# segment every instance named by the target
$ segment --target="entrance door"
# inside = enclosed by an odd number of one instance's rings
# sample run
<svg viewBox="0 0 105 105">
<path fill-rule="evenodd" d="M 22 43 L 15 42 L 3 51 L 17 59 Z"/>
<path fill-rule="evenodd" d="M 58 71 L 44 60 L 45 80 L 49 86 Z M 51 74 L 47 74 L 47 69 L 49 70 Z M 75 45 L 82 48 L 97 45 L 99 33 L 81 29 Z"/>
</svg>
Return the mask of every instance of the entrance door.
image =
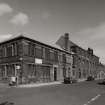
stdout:
<svg viewBox="0 0 105 105">
<path fill-rule="evenodd" d="M 54 67 L 54 81 L 57 81 L 57 67 Z"/>
</svg>

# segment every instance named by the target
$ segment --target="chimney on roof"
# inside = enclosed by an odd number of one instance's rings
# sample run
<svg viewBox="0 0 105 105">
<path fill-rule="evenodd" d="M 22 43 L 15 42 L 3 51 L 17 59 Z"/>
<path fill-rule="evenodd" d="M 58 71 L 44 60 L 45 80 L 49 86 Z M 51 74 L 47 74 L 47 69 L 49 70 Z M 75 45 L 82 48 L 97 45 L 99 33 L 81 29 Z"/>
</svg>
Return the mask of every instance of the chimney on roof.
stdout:
<svg viewBox="0 0 105 105">
<path fill-rule="evenodd" d="M 65 50 L 68 51 L 68 47 L 69 37 L 69 33 L 65 33 L 64 35 L 65 45 Z"/>
<path fill-rule="evenodd" d="M 93 55 L 93 49 L 89 48 L 88 49 L 88 53 L 92 55 Z"/>
</svg>

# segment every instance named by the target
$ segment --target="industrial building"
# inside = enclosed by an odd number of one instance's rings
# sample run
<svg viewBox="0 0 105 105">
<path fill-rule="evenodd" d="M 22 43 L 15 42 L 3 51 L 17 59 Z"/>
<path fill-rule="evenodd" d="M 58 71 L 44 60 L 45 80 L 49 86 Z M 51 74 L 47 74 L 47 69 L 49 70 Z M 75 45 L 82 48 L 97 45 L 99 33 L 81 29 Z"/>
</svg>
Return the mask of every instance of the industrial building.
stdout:
<svg viewBox="0 0 105 105">
<path fill-rule="evenodd" d="M 61 81 L 66 77 L 71 75 L 72 66 L 73 60 L 72 54 L 59 48 L 48 45 L 30 38 L 21 35 L 17 37 L 16 37 L 0 43 L 0 79 L 3 80 L 8 80 L 10 77 L 15 76 L 18 78 L 18 84 L 35 83 L 40 82 L 38 83 L 44 82 Z"/>
<path fill-rule="evenodd" d="M 69 77 L 73 79 L 79 80 L 80 79 L 85 79 L 89 76 L 94 76 L 92 77 L 97 78 L 97 72 L 99 68 L 99 57 L 98 57 L 95 55 L 94 54 L 93 49 L 89 48 L 87 50 L 72 42 L 69 38 L 69 34 L 67 33 L 66 33 L 60 37 L 57 41 L 55 45 L 51 45 L 47 44 L 41 42 L 30 38 L 23 35 L 17 36 L 19 37 L 12 38 L 6 41 L 1 42 L 0 45 L 0 80 L 4 81 L 2 80 L 8 81 L 10 77 L 15 76 L 16 76 L 18 80 L 18 84 L 36 83 L 40 83 L 58 81 L 63 81 L 65 77 Z"/>
</svg>

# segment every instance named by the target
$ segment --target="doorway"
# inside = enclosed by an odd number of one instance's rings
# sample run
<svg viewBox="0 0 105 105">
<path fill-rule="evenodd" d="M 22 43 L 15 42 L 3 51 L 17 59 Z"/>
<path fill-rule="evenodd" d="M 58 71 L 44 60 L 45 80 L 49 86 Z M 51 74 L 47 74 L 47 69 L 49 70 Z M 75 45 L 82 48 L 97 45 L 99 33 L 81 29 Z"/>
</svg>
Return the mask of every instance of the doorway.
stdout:
<svg viewBox="0 0 105 105">
<path fill-rule="evenodd" d="M 57 81 L 57 67 L 54 67 L 54 81 Z"/>
</svg>

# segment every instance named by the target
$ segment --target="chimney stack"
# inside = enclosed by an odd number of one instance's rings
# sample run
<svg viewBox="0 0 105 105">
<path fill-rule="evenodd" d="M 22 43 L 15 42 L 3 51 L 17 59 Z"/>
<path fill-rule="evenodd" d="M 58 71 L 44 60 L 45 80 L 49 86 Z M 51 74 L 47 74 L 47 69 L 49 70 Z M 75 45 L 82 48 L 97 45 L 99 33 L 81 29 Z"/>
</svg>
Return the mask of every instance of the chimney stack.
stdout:
<svg viewBox="0 0 105 105">
<path fill-rule="evenodd" d="M 65 33 L 64 35 L 65 39 L 65 50 L 68 51 L 68 47 L 69 37 L 69 33 Z"/>
</svg>

